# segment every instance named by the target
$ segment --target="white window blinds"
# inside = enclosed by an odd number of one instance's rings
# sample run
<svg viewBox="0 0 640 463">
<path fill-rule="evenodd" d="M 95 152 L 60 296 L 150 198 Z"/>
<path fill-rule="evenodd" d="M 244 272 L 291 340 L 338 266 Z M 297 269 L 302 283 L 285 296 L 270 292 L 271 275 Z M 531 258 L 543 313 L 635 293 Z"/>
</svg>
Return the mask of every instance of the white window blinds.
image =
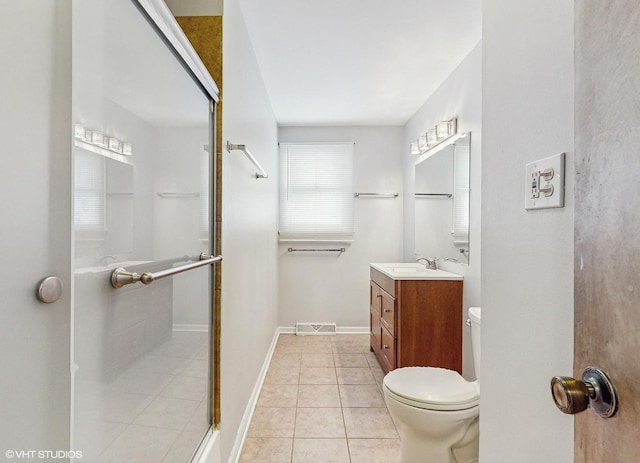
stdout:
<svg viewBox="0 0 640 463">
<path fill-rule="evenodd" d="M 74 187 L 75 191 L 74 200 L 74 220 L 76 232 L 85 237 L 101 238 L 105 232 L 106 226 L 105 176 L 105 157 L 76 150 L 75 159 Z"/>
<path fill-rule="evenodd" d="M 469 146 L 456 144 L 454 155 L 454 184 L 453 207 L 453 226 L 452 235 L 454 243 L 461 244 L 467 244 L 469 241 L 469 207 L 470 209 L 469 196 L 470 187 L 469 180 Z"/>
<path fill-rule="evenodd" d="M 354 232 L 353 207 L 353 161 L 354 143 L 328 143 L 326 144 L 280 144 L 280 238 L 305 239 L 337 239 L 351 237 Z"/>
</svg>

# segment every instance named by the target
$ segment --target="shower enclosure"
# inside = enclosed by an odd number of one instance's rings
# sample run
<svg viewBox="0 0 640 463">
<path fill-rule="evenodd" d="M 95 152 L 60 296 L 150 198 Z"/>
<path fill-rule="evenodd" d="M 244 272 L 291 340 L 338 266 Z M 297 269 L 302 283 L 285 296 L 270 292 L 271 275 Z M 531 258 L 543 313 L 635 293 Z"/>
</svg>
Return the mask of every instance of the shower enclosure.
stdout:
<svg viewBox="0 0 640 463">
<path fill-rule="evenodd" d="M 72 4 L 73 236 L 72 244 L 71 448 L 83 453 L 80 461 L 123 461 L 168 462 L 189 461 L 212 423 L 212 306 L 212 273 L 221 257 L 213 258 L 214 113 L 218 91 L 192 52 L 162 2 L 122 0 L 74 0 Z"/>
</svg>

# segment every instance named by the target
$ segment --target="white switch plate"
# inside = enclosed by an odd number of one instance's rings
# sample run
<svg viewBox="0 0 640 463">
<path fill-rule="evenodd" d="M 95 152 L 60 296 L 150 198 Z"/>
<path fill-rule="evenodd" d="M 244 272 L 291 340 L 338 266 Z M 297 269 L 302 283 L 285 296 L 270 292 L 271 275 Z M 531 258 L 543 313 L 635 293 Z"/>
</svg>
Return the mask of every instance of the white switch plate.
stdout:
<svg viewBox="0 0 640 463">
<path fill-rule="evenodd" d="M 526 165 L 525 174 L 525 210 L 564 207 L 564 179 L 565 153 L 561 153 L 532 162 Z M 550 172 L 549 168 L 554 172 L 551 178 L 545 177 L 544 172 Z M 545 191 L 550 189 L 551 187 L 553 192 Z"/>
</svg>

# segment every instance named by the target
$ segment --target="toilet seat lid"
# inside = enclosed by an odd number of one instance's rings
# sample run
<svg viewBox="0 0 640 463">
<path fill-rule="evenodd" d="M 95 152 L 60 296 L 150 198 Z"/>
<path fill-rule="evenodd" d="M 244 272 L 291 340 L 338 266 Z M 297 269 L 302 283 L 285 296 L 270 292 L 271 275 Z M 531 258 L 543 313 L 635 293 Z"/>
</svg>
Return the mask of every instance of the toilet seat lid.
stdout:
<svg viewBox="0 0 640 463">
<path fill-rule="evenodd" d="M 441 410 L 461 410 L 476 406 L 479 401 L 479 392 L 476 384 L 467 381 L 455 371 L 442 368 L 426 367 L 404 367 L 389 372 L 384 378 L 383 382 L 387 389 L 399 400 L 410 405 L 426 409 Z"/>
</svg>

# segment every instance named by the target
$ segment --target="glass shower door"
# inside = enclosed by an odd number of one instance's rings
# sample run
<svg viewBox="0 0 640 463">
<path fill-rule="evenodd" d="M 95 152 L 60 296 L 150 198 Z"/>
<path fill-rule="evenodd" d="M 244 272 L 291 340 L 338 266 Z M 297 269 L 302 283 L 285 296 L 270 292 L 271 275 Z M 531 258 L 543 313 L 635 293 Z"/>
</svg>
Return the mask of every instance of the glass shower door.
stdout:
<svg viewBox="0 0 640 463">
<path fill-rule="evenodd" d="M 212 268 L 209 264 L 146 284 L 138 282 L 115 288 L 110 279 L 116 267 L 132 274 L 152 273 L 157 276 L 199 261 L 201 253 L 210 254 L 211 130 L 211 101 L 131 0 L 78 0 L 73 2 L 74 235 L 73 246 L 74 279 L 73 298 L 73 401 L 72 446 L 83 455 L 78 461 L 188 462 L 210 425 Z"/>
</svg>

